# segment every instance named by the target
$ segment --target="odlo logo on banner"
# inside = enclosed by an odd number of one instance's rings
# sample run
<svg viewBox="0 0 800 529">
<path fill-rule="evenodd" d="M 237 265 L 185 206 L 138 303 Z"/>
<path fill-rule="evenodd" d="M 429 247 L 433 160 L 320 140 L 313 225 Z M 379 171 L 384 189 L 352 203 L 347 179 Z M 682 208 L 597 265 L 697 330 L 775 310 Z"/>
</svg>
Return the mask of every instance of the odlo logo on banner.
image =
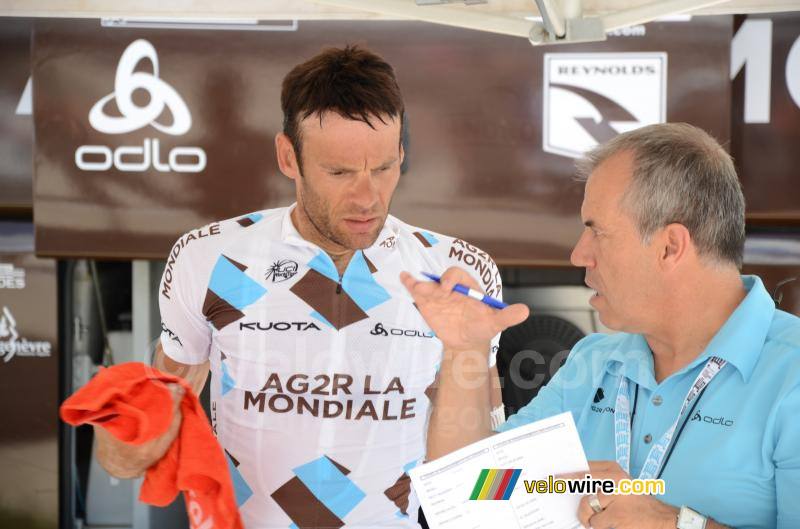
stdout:
<svg viewBox="0 0 800 529">
<path fill-rule="evenodd" d="M 159 77 L 159 63 L 155 48 L 151 43 L 142 38 L 130 44 L 123 53 L 118 64 L 114 81 L 114 91 L 97 101 L 89 112 L 89 121 L 93 128 L 105 134 L 124 134 L 149 126 L 165 134 L 180 136 L 189 131 L 192 123 L 190 112 L 178 92 Z M 143 172 L 153 168 L 160 172 L 175 172 L 196 173 L 205 169 L 207 160 L 205 150 L 195 146 L 179 146 L 163 152 L 158 138 L 146 138 L 141 145 L 125 145 L 114 147 L 103 145 L 80 145 L 75 152 L 75 164 L 83 171 L 105 171 L 113 167 L 122 172 Z M 147 92 L 148 100 L 147 105 L 139 106 L 131 98 L 135 91 Z M 144 58 L 151 62 L 153 73 L 135 70 Z M 172 124 L 166 124 L 158 121 L 166 109 L 171 116 Z M 115 103 L 120 116 L 108 114 Z"/>
</svg>

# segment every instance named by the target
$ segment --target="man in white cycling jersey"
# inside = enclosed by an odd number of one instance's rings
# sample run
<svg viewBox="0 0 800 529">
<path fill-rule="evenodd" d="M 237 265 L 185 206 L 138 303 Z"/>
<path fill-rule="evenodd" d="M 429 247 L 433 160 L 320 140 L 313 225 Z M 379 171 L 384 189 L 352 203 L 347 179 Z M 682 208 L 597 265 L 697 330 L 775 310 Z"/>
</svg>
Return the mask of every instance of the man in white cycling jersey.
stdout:
<svg viewBox="0 0 800 529">
<path fill-rule="evenodd" d="M 211 419 L 213 428 L 227 456 L 240 511 L 247 529 L 310 528 L 417 528 L 417 503 L 406 472 L 426 458 L 426 432 L 443 345 L 425 322 L 399 279 L 400 271 L 440 272 L 460 262 L 489 296 L 501 297 L 501 281 L 491 257 L 465 241 L 413 227 L 388 214 L 391 199 L 399 180 L 404 153 L 401 138 L 405 107 L 391 66 L 366 49 L 330 49 L 295 67 L 283 81 L 281 98 L 285 128 L 275 139 L 279 169 L 297 185 L 295 205 L 252 213 L 205 226 L 182 235 L 170 253 L 160 287 L 162 331 L 156 364 L 160 369 L 184 376 L 198 392 L 211 371 Z M 110 472 L 123 478 L 139 474 L 161 457 L 177 431 L 179 416 L 165 437 L 141 448 L 125 446 L 98 430 L 100 460 Z M 502 421 L 499 391 L 495 384 L 495 422 Z"/>
</svg>

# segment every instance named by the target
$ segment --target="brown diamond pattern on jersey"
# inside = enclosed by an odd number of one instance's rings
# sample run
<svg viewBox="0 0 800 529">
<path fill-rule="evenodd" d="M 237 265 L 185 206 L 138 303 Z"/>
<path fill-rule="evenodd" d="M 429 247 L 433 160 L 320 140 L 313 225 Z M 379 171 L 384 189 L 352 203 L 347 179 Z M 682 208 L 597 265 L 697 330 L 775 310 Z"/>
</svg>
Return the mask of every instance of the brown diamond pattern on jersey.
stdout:
<svg viewBox="0 0 800 529">
<path fill-rule="evenodd" d="M 413 232 L 413 234 L 419 241 L 424 247 L 428 248 L 432 246 L 430 242 L 419 232 Z"/>
<path fill-rule="evenodd" d="M 337 468 L 342 474 L 346 475 L 350 474 L 350 470 L 345 467 L 337 462 L 331 458 L 327 456 L 325 456 L 327 460 Z"/>
<path fill-rule="evenodd" d="M 292 286 L 290 290 L 329 322 L 337 330 L 369 317 L 336 282 L 313 269 L 309 269 L 303 277 Z"/>
<path fill-rule="evenodd" d="M 208 288 L 202 311 L 207 320 L 219 331 L 226 326 L 242 318 L 245 314 L 240 311 L 218 296 Z"/>
<path fill-rule="evenodd" d="M 409 476 L 404 472 L 396 481 L 393 485 L 384 491 L 385 496 L 396 505 L 403 514 L 408 514 L 407 511 L 409 504 L 409 497 L 411 490 L 411 481 Z"/>
<path fill-rule="evenodd" d="M 367 258 L 366 254 L 363 254 L 363 257 L 366 264 L 371 274 L 377 273 L 377 269 L 375 265 Z"/>
<path fill-rule="evenodd" d="M 433 405 L 433 403 L 438 389 L 439 375 L 438 371 L 432 383 L 424 390 L 424 393 Z"/>
<path fill-rule="evenodd" d="M 318 499 L 302 482 L 298 477 L 294 477 L 271 494 L 272 498 L 284 511 L 299 529 L 311 529 L 324 528 L 337 529 L 346 525 Z"/>
<path fill-rule="evenodd" d="M 247 266 L 223 254 L 219 256 L 210 277 L 202 311 L 207 320 L 218 330 L 238 320 L 244 316 L 243 309 L 257 301 L 268 292 L 265 288 L 246 274 Z"/>
<path fill-rule="evenodd" d="M 226 260 L 232 264 L 242 272 L 246 271 L 248 267 L 243 264 L 238 262 L 231 258 L 226 256 L 223 256 Z"/>
<path fill-rule="evenodd" d="M 342 527 L 346 524 L 314 494 L 299 477 L 295 476 L 272 493 L 271 497 L 284 511 L 294 523 L 298 529 L 337 529 Z M 344 476 L 349 475 L 351 471 L 326 455 L 309 465 L 313 465 L 326 459 L 331 464 Z M 343 512 L 351 510 L 360 499 L 359 499 Z"/>
<path fill-rule="evenodd" d="M 229 453 L 228 450 L 224 449 L 225 454 L 229 457 L 234 465 L 234 467 L 238 468 L 240 466 L 240 462 Z"/>
<path fill-rule="evenodd" d="M 258 222 L 263 219 L 263 215 L 260 213 L 252 213 L 241 218 L 236 221 L 240 226 L 244 227 L 248 227 Z"/>
</svg>

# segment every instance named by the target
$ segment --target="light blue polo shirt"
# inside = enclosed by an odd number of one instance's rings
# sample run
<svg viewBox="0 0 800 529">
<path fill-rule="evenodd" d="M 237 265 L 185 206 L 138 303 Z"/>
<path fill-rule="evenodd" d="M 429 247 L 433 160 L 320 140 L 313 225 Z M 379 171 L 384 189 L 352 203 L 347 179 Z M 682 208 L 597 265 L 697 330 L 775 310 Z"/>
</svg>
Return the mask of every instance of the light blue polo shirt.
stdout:
<svg viewBox="0 0 800 529">
<path fill-rule="evenodd" d="M 631 440 L 631 475 L 637 477 L 653 444 L 663 435 L 676 418 L 688 390 L 711 355 L 721 357 L 728 362 L 703 393 L 678 439 L 661 476 L 667 488 L 660 500 L 677 507 L 684 505 L 737 529 L 761 528 L 800 529 L 800 318 L 777 309 L 758 276 L 742 276 L 748 294 L 697 359 L 659 384 L 655 381 L 652 354 L 643 336 L 628 333 L 590 335 L 575 345 L 567 361 L 537 397 L 499 428 L 503 431 L 568 410 L 573 413 L 588 460 L 615 460 L 614 408 L 621 375 L 627 377 L 631 387 L 638 383 L 639 393 Z"/>
</svg>

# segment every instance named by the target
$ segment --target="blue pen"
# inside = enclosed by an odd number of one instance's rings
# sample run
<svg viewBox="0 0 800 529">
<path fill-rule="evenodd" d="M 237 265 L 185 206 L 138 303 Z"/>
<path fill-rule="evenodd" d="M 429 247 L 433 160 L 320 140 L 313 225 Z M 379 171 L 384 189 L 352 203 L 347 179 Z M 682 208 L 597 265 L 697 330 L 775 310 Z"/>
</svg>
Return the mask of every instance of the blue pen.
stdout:
<svg viewBox="0 0 800 529">
<path fill-rule="evenodd" d="M 462 284 L 456 284 L 453 288 L 454 291 L 477 300 L 494 308 L 501 309 L 508 307 L 506 303 L 486 295 L 485 295 Z M 441 281 L 441 277 L 436 275 L 425 272 L 421 272 L 423 275 L 437 283 Z"/>
</svg>

